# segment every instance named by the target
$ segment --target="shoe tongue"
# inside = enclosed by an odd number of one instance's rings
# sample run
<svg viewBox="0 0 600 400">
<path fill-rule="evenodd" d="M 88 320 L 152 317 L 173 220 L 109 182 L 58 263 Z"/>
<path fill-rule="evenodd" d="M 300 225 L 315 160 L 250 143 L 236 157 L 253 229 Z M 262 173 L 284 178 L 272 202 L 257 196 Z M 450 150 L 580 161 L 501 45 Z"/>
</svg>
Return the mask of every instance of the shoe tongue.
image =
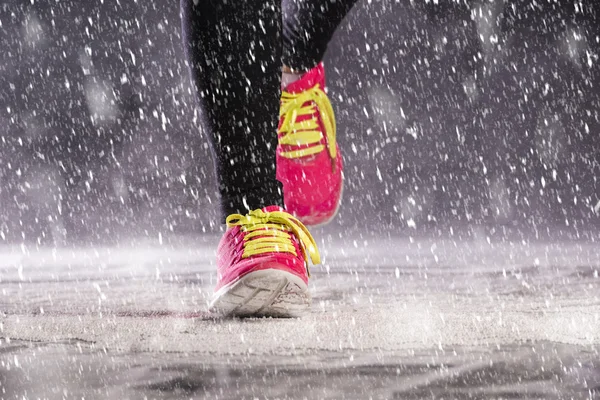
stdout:
<svg viewBox="0 0 600 400">
<path fill-rule="evenodd" d="M 263 213 L 264 212 L 270 212 L 281 211 L 285 211 L 284 209 L 276 205 L 271 205 L 273 206 L 269 206 L 262 208 Z"/>
<path fill-rule="evenodd" d="M 321 89 L 324 89 L 325 85 L 325 77 L 323 63 L 319 63 L 318 65 L 309 71 L 302 75 L 300 79 L 288 85 L 284 90 L 288 92 L 294 94 L 298 93 L 313 87 L 317 84 L 320 84 Z"/>
</svg>

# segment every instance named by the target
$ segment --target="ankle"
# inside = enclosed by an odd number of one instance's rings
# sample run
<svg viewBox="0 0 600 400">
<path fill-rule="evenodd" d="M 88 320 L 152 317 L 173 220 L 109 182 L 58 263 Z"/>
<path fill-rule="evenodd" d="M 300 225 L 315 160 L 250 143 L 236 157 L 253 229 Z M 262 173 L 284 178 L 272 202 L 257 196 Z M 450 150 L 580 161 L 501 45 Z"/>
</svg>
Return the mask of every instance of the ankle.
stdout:
<svg viewBox="0 0 600 400">
<path fill-rule="evenodd" d="M 285 65 L 283 65 L 282 68 L 282 72 L 284 73 L 295 74 L 299 74 L 301 75 L 307 72 L 300 69 L 293 69 Z"/>
<path fill-rule="evenodd" d="M 302 74 L 298 74 L 286 72 L 282 72 L 281 81 L 281 89 L 283 90 L 288 86 L 293 83 L 299 80 L 302 76 Z"/>
</svg>

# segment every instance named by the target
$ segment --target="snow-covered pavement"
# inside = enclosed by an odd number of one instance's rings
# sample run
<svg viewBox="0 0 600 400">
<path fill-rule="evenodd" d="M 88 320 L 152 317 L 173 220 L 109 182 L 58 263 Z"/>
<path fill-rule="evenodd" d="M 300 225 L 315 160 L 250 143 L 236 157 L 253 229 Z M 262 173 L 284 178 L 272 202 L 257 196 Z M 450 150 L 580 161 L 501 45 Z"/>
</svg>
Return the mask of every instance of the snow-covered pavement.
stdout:
<svg viewBox="0 0 600 400">
<path fill-rule="evenodd" d="M 0 259 L 0 398 L 144 398 L 452 398 L 597 398 L 600 394 L 600 246 L 594 243 L 523 243 L 396 238 L 377 241 L 323 234 L 320 240 L 325 264 L 312 269 L 313 308 L 301 319 L 271 319 L 219 320 L 205 311 L 214 285 L 214 248 L 218 237 L 185 238 L 168 245 L 147 242 L 103 248 L 38 249 L 21 247 L 2 248 Z"/>
</svg>

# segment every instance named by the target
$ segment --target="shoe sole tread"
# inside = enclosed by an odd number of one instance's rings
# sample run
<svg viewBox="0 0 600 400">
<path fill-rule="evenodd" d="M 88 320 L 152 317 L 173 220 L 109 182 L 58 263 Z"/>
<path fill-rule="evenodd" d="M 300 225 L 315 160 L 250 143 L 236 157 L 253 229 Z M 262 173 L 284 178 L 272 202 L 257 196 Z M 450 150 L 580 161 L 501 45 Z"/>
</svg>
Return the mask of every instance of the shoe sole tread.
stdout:
<svg viewBox="0 0 600 400">
<path fill-rule="evenodd" d="M 220 289 L 216 294 L 209 308 L 211 312 L 229 317 L 299 317 L 309 309 L 311 303 L 311 299 L 307 286 L 302 279 L 289 272 L 275 269 L 268 269 L 248 273 L 236 281 Z"/>
</svg>

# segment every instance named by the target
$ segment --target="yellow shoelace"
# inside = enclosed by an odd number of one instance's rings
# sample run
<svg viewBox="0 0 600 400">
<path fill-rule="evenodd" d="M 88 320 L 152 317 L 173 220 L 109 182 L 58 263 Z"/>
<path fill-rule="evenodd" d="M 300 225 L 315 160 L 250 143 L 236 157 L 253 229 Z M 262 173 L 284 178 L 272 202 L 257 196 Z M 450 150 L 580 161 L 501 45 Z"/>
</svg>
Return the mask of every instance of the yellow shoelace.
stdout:
<svg viewBox="0 0 600 400">
<path fill-rule="evenodd" d="M 305 226 L 297 219 L 288 213 L 280 211 L 266 212 L 259 209 L 248 212 L 250 213 L 246 215 L 236 214 L 232 214 L 227 217 L 226 222 L 228 227 L 240 226 L 243 231 L 247 233 L 244 238 L 244 249 L 242 259 L 256 255 L 275 252 L 285 252 L 297 255 L 296 249 L 291 240 L 291 234 L 293 234 L 298 238 L 301 245 L 300 247 L 305 260 L 310 259 L 314 265 L 320 264 L 320 256 L 314 239 Z M 310 273 L 307 262 L 307 271 Z"/>
<path fill-rule="evenodd" d="M 296 146 L 301 145 L 317 145 L 301 149 L 284 152 L 280 155 L 287 158 L 298 158 L 320 153 L 326 147 L 320 143 L 322 136 L 315 114 L 318 107 L 326 136 L 329 154 L 333 161 L 336 157 L 336 125 L 334 112 L 331 104 L 327 96 L 318 84 L 312 88 L 297 94 L 293 94 L 283 91 L 281 100 L 280 117 L 284 118 L 278 133 L 284 133 L 279 139 L 279 144 Z M 313 118 L 297 122 L 298 117 L 311 115 Z M 305 106 L 307 102 L 311 103 Z"/>
</svg>

